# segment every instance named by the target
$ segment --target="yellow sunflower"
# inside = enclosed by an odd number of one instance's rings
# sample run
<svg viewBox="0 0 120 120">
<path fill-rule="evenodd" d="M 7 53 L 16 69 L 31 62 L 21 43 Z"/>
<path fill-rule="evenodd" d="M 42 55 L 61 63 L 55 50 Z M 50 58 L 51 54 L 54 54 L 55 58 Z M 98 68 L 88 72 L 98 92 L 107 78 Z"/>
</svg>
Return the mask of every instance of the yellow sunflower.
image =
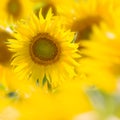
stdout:
<svg viewBox="0 0 120 120">
<path fill-rule="evenodd" d="M 6 28 L 0 27 L 0 65 L 4 66 L 8 66 L 10 64 L 10 60 L 12 55 L 12 52 L 8 50 L 8 48 L 6 44 L 7 40 L 8 39 L 9 39 L 13 38 L 12 33 L 6 30 L 4 29 Z"/>
<path fill-rule="evenodd" d="M 0 27 L 0 84 L 6 84 L 6 81 L 5 80 L 8 74 L 9 74 L 10 64 L 10 63 L 12 56 L 13 53 L 10 51 L 8 49 L 7 44 L 6 46 L 7 39 L 12 39 L 13 38 L 12 33 L 13 32 L 6 30 L 8 29 L 1 26 Z"/>
<path fill-rule="evenodd" d="M 117 86 L 117 83 L 120 77 L 120 56 L 119 52 L 120 44 L 120 35 L 119 28 L 118 26 L 120 25 L 119 21 L 119 17 L 118 16 L 114 22 L 115 25 L 112 28 L 106 24 L 107 23 L 102 22 L 99 27 L 95 26 L 93 26 L 93 34 L 90 39 L 90 41 L 82 41 L 81 43 L 83 46 L 85 48 L 80 51 L 81 54 L 84 54 L 84 56 L 88 56 L 80 60 L 81 66 L 82 67 L 78 68 L 80 70 L 85 72 L 88 77 L 91 76 L 93 81 L 95 81 L 92 83 L 94 83 L 101 87 L 109 90 L 111 89 L 115 90 Z M 102 83 L 104 83 L 104 80 L 107 84 L 108 85 Z"/>
<path fill-rule="evenodd" d="M 67 14 L 70 9 L 68 7 L 74 4 L 72 4 L 73 2 L 73 0 L 30 0 L 33 1 L 35 4 L 34 11 L 37 16 L 39 16 L 39 11 L 41 7 L 42 9 L 42 15 L 45 17 L 46 16 L 49 9 L 51 8 L 52 10 L 53 15 L 60 15 L 60 12 L 61 14 L 63 10 L 66 14 L 67 16 Z M 67 8 L 66 6 L 67 4 Z"/>
<path fill-rule="evenodd" d="M 76 2 L 74 2 L 74 6 L 75 7 L 71 6 L 71 10 L 70 10 L 69 14 L 65 15 L 67 16 L 68 24 L 68 28 L 69 26 L 72 30 L 72 31 L 76 32 L 76 42 L 79 42 L 82 38 L 82 40 L 85 39 L 90 39 L 90 36 L 92 32 L 92 26 L 94 25 L 98 25 L 99 27 L 99 23 L 103 21 L 110 25 L 112 27 L 114 23 L 113 22 L 113 16 L 116 9 L 120 12 L 119 8 L 118 10 L 117 8 L 120 6 L 117 6 L 116 3 L 111 0 L 110 1 L 108 0 L 79 0 Z M 65 14 L 64 11 L 63 14 Z M 115 4 L 116 6 L 115 8 Z"/>
<path fill-rule="evenodd" d="M 17 20 L 28 16 L 31 11 L 32 11 L 33 5 L 30 1 L 31 0 L 5 0 L 1 2 L 0 7 L 0 12 L 1 10 L 0 14 L 0 18 L 4 21 L 11 22 L 13 22 Z"/>
<path fill-rule="evenodd" d="M 87 88 L 84 85 L 84 83 L 80 83 L 80 81 L 75 81 L 77 82 L 69 82 L 68 84 L 64 84 L 59 90 L 56 94 L 46 93 L 40 90 L 35 91 L 34 94 L 32 91 L 31 95 L 22 101 L 11 101 L 10 99 L 6 98 L 0 98 L 1 105 L 0 106 L 0 118 L 4 120 L 14 120 L 14 118 L 16 118 L 15 120 L 34 120 L 32 119 L 39 120 L 72 120 L 76 115 L 93 110 L 93 108 L 90 101 L 83 88 Z"/>
<path fill-rule="evenodd" d="M 45 17 L 46 16 L 49 9 L 51 8 L 52 9 L 52 13 L 55 15 L 57 15 L 56 1 L 54 0 L 38 0 L 34 2 L 36 2 L 36 4 L 34 10 L 35 13 L 38 17 L 39 15 L 39 11 L 41 7 L 42 9 L 42 15 Z M 57 1 L 58 3 L 58 0 Z"/>
<path fill-rule="evenodd" d="M 93 35 L 91 37 L 91 41 L 85 41 L 81 42 L 82 46 L 84 43 L 85 49 L 80 51 L 82 52 L 80 53 L 84 53 L 83 52 L 89 56 L 93 56 L 92 57 L 100 60 L 101 61 L 106 61 L 105 65 L 106 64 L 107 64 L 108 59 L 109 59 L 109 62 L 111 62 L 115 60 L 115 54 L 117 55 L 118 52 L 116 52 L 117 50 L 115 49 L 118 49 L 119 44 L 119 40 L 116 40 L 118 32 L 116 31 L 115 30 L 115 25 L 113 30 L 113 28 L 111 29 L 107 24 L 103 23 L 101 23 L 99 29 L 97 26 L 93 26 Z M 111 59 L 108 58 L 110 56 L 113 55 L 114 55 L 114 57 L 111 57 Z M 101 45 L 101 46 L 103 47 L 99 48 L 97 47 Z M 117 45 L 118 43 L 118 47 Z M 118 25 L 119 27 L 119 24 Z"/>
<path fill-rule="evenodd" d="M 49 83 L 53 85 L 51 86 L 56 86 L 60 84 L 65 80 L 69 80 L 75 76 L 75 69 L 74 71 L 75 66 L 79 65 L 76 61 L 75 59 L 80 57 L 77 52 L 78 45 L 72 42 L 74 37 L 74 33 L 69 30 L 65 30 L 57 23 L 61 23 L 58 21 L 56 21 L 55 17 L 52 17 L 52 12 L 51 8 L 47 14 L 46 18 L 43 17 L 41 13 L 43 11 L 40 11 L 39 18 L 33 14 L 29 20 L 29 21 L 19 23 L 16 28 L 15 38 L 18 40 L 10 39 L 8 45 L 9 46 L 11 51 L 15 53 L 13 57 L 12 65 L 13 65 L 15 70 L 19 75 L 21 77 L 24 79 L 25 77 L 34 79 L 35 81 L 37 80 L 41 83 L 43 80 L 43 78 L 46 78 Z"/>
<path fill-rule="evenodd" d="M 79 81 L 75 82 L 74 80 L 74 82 L 70 82 L 66 84 L 63 85 L 56 94 L 51 94 L 47 93 L 47 94 L 42 91 L 35 92 L 27 99 L 23 102 L 17 105 L 17 108 L 20 113 L 19 120 L 23 120 L 27 119 L 32 120 L 34 119 L 39 120 L 39 119 L 44 120 L 72 120 L 72 118 L 76 115 L 77 115 L 81 113 L 87 112 L 93 109 L 91 103 L 83 88 L 85 88 L 84 84 Z"/>
</svg>

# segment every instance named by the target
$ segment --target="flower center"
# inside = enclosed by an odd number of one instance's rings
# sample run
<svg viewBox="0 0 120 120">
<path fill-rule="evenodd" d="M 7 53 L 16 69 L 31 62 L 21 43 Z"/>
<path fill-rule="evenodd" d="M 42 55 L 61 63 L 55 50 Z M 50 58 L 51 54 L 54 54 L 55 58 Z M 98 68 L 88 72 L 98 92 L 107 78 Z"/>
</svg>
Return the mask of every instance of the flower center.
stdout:
<svg viewBox="0 0 120 120">
<path fill-rule="evenodd" d="M 5 31 L 0 31 L 0 64 L 4 65 L 8 65 L 10 61 L 12 54 L 8 49 L 8 48 L 5 43 L 7 40 L 7 39 L 12 38 L 13 38 L 10 34 Z"/>
<path fill-rule="evenodd" d="M 35 63 L 47 65 L 48 64 L 50 64 L 56 61 L 57 59 L 58 61 L 59 55 L 59 47 L 57 43 L 56 45 L 56 42 L 51 39 L 50 35 L 49 37 L 47 33 L 46 37 L 45 35 L 38 34 L 40 35 L 36 35 L 38 36 L 34 37 L 34 41 L 32 41 L 32 44 L 30 46 L 30 53 L 32 58 Z"/>
<path fill-rule="evenodd" d="M 19 16 L 21 12 L 21 4 L 19 0 L 9 0 L 8 4 L 7 5 L 7 9 L 8 13 L 14 17 L 15 18 L 19 17 Z"/>
<path fill-rule="evenodd" d="M 75 21 L 73 25 L 72 26 L 72 30 L 77 32 L 76 42 L 80 42 L 78 41 L 85 39 L 83 40 L 90 39 L 90 35 L 92 32 L 92 27 L 94 24 L 99 25 L 99 24 L 101 20 L 102 19 L 98 16 L 92 16 L 88 17 L 82 20 Z"/>
</svg>

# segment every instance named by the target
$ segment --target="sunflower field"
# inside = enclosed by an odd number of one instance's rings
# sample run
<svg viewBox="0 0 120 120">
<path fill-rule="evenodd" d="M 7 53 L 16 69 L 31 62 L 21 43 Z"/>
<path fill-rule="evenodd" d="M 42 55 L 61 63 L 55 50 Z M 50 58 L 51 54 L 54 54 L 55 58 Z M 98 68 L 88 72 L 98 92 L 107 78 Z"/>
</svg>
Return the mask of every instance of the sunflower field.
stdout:
<svg viewBox="0 0 120 120">
<path fill-rule="evenodd" d="M 2 0 L 0 3 L 0 120 L 120 120 L 120 1 L 118 0 Z"/>
</svg>

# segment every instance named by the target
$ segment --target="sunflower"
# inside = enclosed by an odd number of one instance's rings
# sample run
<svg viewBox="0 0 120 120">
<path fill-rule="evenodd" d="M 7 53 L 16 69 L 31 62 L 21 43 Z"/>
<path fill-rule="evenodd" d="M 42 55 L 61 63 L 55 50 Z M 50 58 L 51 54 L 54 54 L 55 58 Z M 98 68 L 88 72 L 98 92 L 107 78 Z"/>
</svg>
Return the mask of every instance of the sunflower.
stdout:
<svg viewBox="0 0 120 120">
<path fill-rule="evenodd" d="M 5 119 L 9 118 L 11 120 L 15 120 L 12 118 L 15 118 L 21 120 L 34 120 L 32 119 L 41 120 L 61 120 L 59 119 L 66 120 L 70 120 L 77 115 L 83 113 L 83 112 L 87 112 L 91 110 L 93 110 L 91 103 L 89 100 L 89 99 L 85 92 L 82 88 L 85 88 L 84 84 L 79 81 L 73 81 L 63 85 L 56 94 L 46 93 L 41 90 L 41 89 L 31 93 L 30 97 L 28 97 L 22 101 L 10 101 L 10 99 L 6 98 L 2 98 L 0 97 L 1 106 L 0 107 L 0 118 Z"/>
<path fill-rule="evenodd" d="M 74 0 L 32 0 L 35 4 L 34 11 L 37 16 L 39 16 L 39 11 L 41 7 L 42 9 L 42 15 L 45 17 L 46 16 L 49 9 L 51 8 L 52 10 L 53 15 L 62 15 L 60 13 L 64 12 L 63 11 L 67 14 L 70 9 L 69 10 L 68 6 L 72 5 L 73 1 Z M 67 8 L 66 6 L 67 4 Z M 68 5 L 69 4 L 71 5 Z"/>
<path fill-rule="evenodd" d="M 7 40 L 8 39 L 9 39 L 13 38 L 12 33 L 6 30 L 4 29 L 6 28 L 0 27 L 0 52 L 1 50 L 0 55 L 0 65 L 4 66 L 8 66 L 10 64 L 10 60 L 12 55 L 12 52 L 8 50 L 8 48 L 6 44 Z"/>
<path fill-rule="evenodd" d="M 36 119 L 36 120 L 40 119 L 45 120 L 60 120 L 58 119 L 67 120 L 71 120 L 74 116 L 84 112 L 89 112 L 87 111 L 93 110 L 91 103 L 87 95 L 84 90 L 86 88 L 84 84 L 79 81 L 72 81 L 74 82 L 69 82 L 60 87 L 59 92 L 55 93 L 56 94 L 46 93 L 42 91 L 39 91 L 32 93 L 30 97 L 23 102 L 20 103 L 17 107 L 17 108 L 20 113 L 19 119 L 22 120 L 28 119 L 31 120 Z"/>
<path fill-rule="evenodd" d="M 11 51 L 15 53 L 13 57 L 12 65 L 14 66 L 14 70 L 24 79 L 25 77 L 35 79 L 33 80 L 38 81 L 41 83 L 43 80 L 43 78 L 46 78 L 46 81 L 50 83 L 53 87 L 60 85 L 64 80 L 71 79 L 76 74 L 74 69 L 76 65 L 80 65 L 76 62 L 76 58 L 80 57 L 77 52 L 78 45 L 72 42 L 74 37 L 74 33 L 69 30 L 66 30 L 62 28 L 59 21 L 56 21 L 55 17 L 52 17 L 52 11 L 51 8 L 47 14 L 46 18 L 43 17 L 41 12 L 40 10 L 39 18 L 33 14 L 32 15 L 29 21 L 18 23 L 18 24 L 16 28 L 15 38 L 18 40 L 11 39 L 9 40 L 8 45 L 9 46 Z"/>
<path fill-rule="evenodd" d="M 92 35 L 92 26 L 94 25 L 98 25 L 99 27 L 100 22 L 104 21 L 105 22 L 112 27 L 113 25 L 113 16 L 115 11 L 120 6 L 116 6 L 117 8 L 115 9 L 115 2 L 112 1 L 114 0 L 109 1 L 109 0 L 78 0 L 78 1 L 73 3 L 74 7 L 71 6 L 71 10 L 70 10 L 69 14 L 66 15 L 67 17 L 68 24 L 67 27 L 71 28 L 72 31 L 76 32 L 76 42 L 80 42 L 79 41 L 84 39 L 85 40 L 91 39 L 90 38 L 91 33 Z M 63 13 L 64 15 L 64 12 Z"/>
<path fill-rule="evenodd" d="M 93 34 L 90 39 L 90 41 L 82 41 L 81 44 L 83 45 L 84 49 L 81 50 L 80 53 L 86 55 L 84 56 L 88 56 L 80 60 L 81 67 L 80 67 L 81 69 L 77 68 L 82 71 L 79 72 L 85 72 L 88 77 L 91 76 L 93 83 L 97 84 L 97 86 L 110 90 L 111 89 L 115 90 L 117 86 L 117 83 L 120 77 L 120 57 L 119 51 L 120 45 L 120 35 L 119 28 L 118 26 L 120 25 L 118 16 L 117 18 L 116 16 L 116 21 L 114 21 L 115 26 L 111 28 L 109 25 L 103 22 L 101 23 L 99 27 L 95 25 L 94 27 L 93 25 Z M 107 86 L 103 84 L 104 81 L 108 83 Z M 97 71 L 94 71 L 95 70 Z"/>
<path fill-rule="evenodd" d="M 5 28 L 1 26 L 0 29 L 0 84 L 6 84 L 6 81 L 5 80 L 8 74 L 9 74 L 10 64 L 10 63 L 12 56 L 13 53 L 10 51 L 8 49 L 7 44 L 6 46 L 7 39 L 13 38 L 12 33 L 13 32 L 8 31 L 7 28 Z"/>
<path fill-rule="evenodd" d="M 27 17 L 32 10 L 33 6 L 33 4 L 28 0 L 6 0 L 2 1 L 0 5 L 0 9 L 1 13 L 0 14 L 0 18 L 4 21 L 10 22 L 10 23 L 22 18 Z"/>
<path fill-rule="evenodd" d="M 52 13 L 55 15 L 57 15 L 56 1 L 54 0 L 39 0 L 34 2 L 36 2 L 36 3 L 34 11 L 37 16 L 39 16 L 39 11 L 41 7 L 42 9 L 42 15 L 45 17 L 46 16 L 49 9 L 51 8 L 52 9 Z M 59 0 L 57 0 L 57 1 L 58 1 Z"/>
<path fill-rule="evenodd" d="M 91 37 L 91 41 L 85 41 L 81 42 L 82 45 L 83 43 L 86 49 L 82 50 L 81 51 L 82 54 L 83 52 L 89 56 L 93 56 L 92 57 L 100 60 L 101 61 L 106 61 L 106 65 L 108 60 L 109 59 L 109 60 L 112 64 L 112 61 L 116 60 L 113 58 L 115 58 L 115 53 L 117 56 L 118 51 L 117 53 L 118 46 L 117 48 L 117 43 L 119 46 L 119 40 L 116 40 L 118 32 L 115 29 L 115 25 L 113 30 L 113 27 L 111 30 L 110 26 L 106 25 L 108 24 L 102 23 L 101 22 L 99 29 L 97 26 L 93 26 L 93 35 Z M 114 57 L 111 57 L 111 58 L 110 60 L 108 57 L 110 56 L 108 55 L 112 56 L 112 53 Z M 98 48 L 98 44 L 100 47 L 100 45 L 102 46 L 100 50 L 100 48 Z M 119 24 L 118 25 L 119 27 Z"/>
</svg>

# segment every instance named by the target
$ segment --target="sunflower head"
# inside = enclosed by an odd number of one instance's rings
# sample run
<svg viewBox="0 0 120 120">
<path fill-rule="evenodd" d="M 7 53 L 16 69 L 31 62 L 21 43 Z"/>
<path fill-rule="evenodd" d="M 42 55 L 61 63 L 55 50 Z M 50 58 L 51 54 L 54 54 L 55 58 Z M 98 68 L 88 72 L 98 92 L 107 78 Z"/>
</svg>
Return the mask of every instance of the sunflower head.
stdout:
<svg viewBox="0 0 120 120">
<path fill-rule="evenodd" d="M 72 42 L 74 38 L 74 33 L 69 30 L 64 29 L 62 26 L 62 21 L 58 21 L 57 17 L 53 16 L 52 11 L 52 9 L 50 9 L 47 14 L 45 18 L 42 14 L 42 10 L 40 10 L 39 17 L 39 18 L 33 14 L 32 15 L 29 21 L 28 21 L 24 23 L 23 22 L 18 24 L 16 28 L 16 34 L 15 36 L 17 40 L 15 41 L 11 39 L 10 41 L 9 39 L 9 44 L 10 50 L 15 52 L 13 62 L 12 60 L 12 64 L 15 68 L 15 71 L 20 74 L 23 74 L 24 78 L 25 76 L 33 79 L 38 82 L 36 83 L 41 83 L 41 85 L 46 75 L 46 82 L 49 83 L 49 86 L 53 86 L 55 87 L 60 85 L 63 81 L 68 79 L 68 77 L 70 81 L 75 75 L 75 68 L 78 64 L 76 60 L 76 58 L 80 57 L 78 53 L 77 52 L 78 45 L 77 44 Z M 22 63 L 23 64 L 18 64 L 18 63 Z"/>
<path fill-rule="evenodd" d="M 7 10 L 8 14 L 12 15 L 14 18 L 18 18 L 20 16 L 22 8 L 20 7 L 22 7 L 20 1 L 21 0 L 9 0 L 6 7 L 6 12 Z"/>
<path fill-rule="evenodd" d="M 29 1 L 31 0 L 4 0 L 0 5 L 0 10 L 1 12 L 0 17 L 2 20 L 7 22 L 10 23 L 16 22 L 16 20 L 17 20 L 28 17 L 28 16 L 32 10 L 34 4 L 31 2 Z"/>
<path fill-rule="evenodd" d="M 113 21 L 114 11 L 115 13 L 114 5 L 112 0 L 111 1 L 105 0 L 92 0 L 94 1 L 89 0 L 85 1 L 86 0 L 79 0 L 74 3 L 74 6 L 76 7 L 71 6 L 71 11 L 69 13 L 71 12 L 70 16 L 68 13 L 69 16 L 67 16 L 68 24 L 67 26 L 71 28 L 72 31 L 76 32 L 76 42 L 80 42 L 82 40 L 90 40 L 90 38 L 93 32 L 92 27 L 94 25 L 95 25 L 99 26 L 101 22 L 106 22 L 109 26 L 113 27 Z M 106 7 L 107 6 L 109 7 Z"/>
<path fill-rule="evenodd" d="M 81 50 L 80 49 L 80 53 L 87 57 L 82 58 L 80 61 L 81 67 L 80 67 L 81 69 L 78 68 L 78 71 L 83 72 L 86 74 L 86 78 L 89 80 L 90 77 L 90 81 L 99 88 L 101 88 L 107 91 L 108 92 L 114 91 L 116 89 L 117 81 L 119 78 L 120 74 L 119 69 L 120 69 L 120 65 L 119 49 L 120 44 L 118 32 L 119 28 L 116 29 L 115 26 L 112 28 L 107 24 L 104 22 L 103 22 L 98 26 L 93 26 L 93 33 L 90 40 L 86 41 L 81 41 L 81 45 L 85 48 Z M 120 25 L 115 20 L 115 24 L 118 26 Z M 103 84 L 104 82 L 105 80 L 107 84 L 107 86 Z"/>
</svg>

